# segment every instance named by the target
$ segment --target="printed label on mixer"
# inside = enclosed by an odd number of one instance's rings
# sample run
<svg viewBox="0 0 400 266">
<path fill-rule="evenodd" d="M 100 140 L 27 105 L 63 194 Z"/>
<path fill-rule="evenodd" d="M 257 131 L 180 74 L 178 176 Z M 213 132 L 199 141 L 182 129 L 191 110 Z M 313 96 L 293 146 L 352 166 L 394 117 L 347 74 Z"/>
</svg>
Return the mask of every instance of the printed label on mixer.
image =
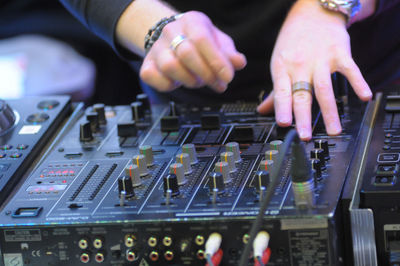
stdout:
<svg viewBox="0 0 400 266">
<path fill-rule="evenodd" d="M 30 241 L 40 241 L 42 240 L 40 230 L 38 229 L 21 229 L 19 230 L 5 230 L 4 233 L 5 241 L 7 242 L 11 242 Z"/>
<path fill-rule="evenodd" d="M 309 229 L 326 228 L 328 227 L 328 223 L 326 219 L 320 218 L 322 219 L 306 218 L 304 219 L 282 219 L 281 222 L 281 229 L 284 230 L 305 229 Z"/>
</svg>

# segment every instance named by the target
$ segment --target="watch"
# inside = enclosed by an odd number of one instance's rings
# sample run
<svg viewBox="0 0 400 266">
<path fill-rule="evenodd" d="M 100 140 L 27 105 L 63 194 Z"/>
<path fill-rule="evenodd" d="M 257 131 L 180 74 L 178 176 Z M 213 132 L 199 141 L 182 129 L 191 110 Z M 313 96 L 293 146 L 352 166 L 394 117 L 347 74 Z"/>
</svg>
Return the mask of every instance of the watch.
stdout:
<svg viewBox="0 0 400 266">
<path fill-rule="evenodd" d="M 361 5 L 360 0 L 318 0 L 323 7 L 329 10 L 341 13 L 345 15 L 347 17 L 347 21 L 354 17 L 355 14 L 361 9 Z"/>
</svg>

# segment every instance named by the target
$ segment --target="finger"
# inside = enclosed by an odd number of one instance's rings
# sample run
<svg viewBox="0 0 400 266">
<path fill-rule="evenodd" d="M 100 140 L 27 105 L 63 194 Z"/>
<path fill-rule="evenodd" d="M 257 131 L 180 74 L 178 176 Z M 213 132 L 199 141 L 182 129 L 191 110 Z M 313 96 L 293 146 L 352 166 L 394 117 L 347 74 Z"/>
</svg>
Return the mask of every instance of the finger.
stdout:
<svg viewBox="0 0 400 266">
<path fill-rule="evenodd" d="M 154 61 L 150 59 L 145 58 L 140 70 L 140 76 L 143 81 L 149 85 L 160 91 L 164 92 L 173 90 L 175 88 L 174 83 L 173 81 L 161 73 L 158 69 Z"/>
<path fill-rule="evenodd" d="M 295 118 L 296 124 L 296 128 L 298 132 L 300 139 L 305 140 L 310 140 L 312 136 L 312 130 L 311 126 L 312 122 L 311 110 L 312 100 L 312 92 L 303 90 L 299 90 L 294 92 L 292 96 L 293 106 L 293 111 Z M 308 79 L 302 79 L 298 81 L 304 81 Z"/>
<path fill-rule="evenodd" d="M 337 57 L 341 58 L 337 65 L 337 70 L 347 78 L 353 89 L 360 99 L 364 101 L 368 101 L 372 98 L 372 94 L 371 90 L 362 75 L 360 70 L 354 61 L 350 56 Z"/>
<path fill-rule="evenodd" d="M 262 114 L 272 113 L 274 106 L 274 91 L 272 90 L 269 95 L 268 95 L 266 99 L 264 99 L 262 103 L 257 107 L 257 111 Z"/>
<path fill-rule="evenodd" d="M 326 129 L 328 135 L 338 135 L 342 130 L 337 108 L 335 97 L 332 86 L 330 69 L 325 65 L 321 65 L 315 69 L 313 79 L 315 95 L 320 107 Z"/>
<path fill-rule="evenodd" d="M 177 81 L 190 88 L 196 87 L 197 83 L 197 79 L 180 61 L 175 55 L 173 51 L 166 45 L 169 45 L 162 40 L 157 47 L 153 47 L 155 48 L 152 55 L 154 61 L 155 61 L 158 68 L 162 73 L 173 81 Z"/>
<path fill-rule="evenodd" d="M 282 73 L 274 75 L 273 81 L 274 99 L 274 105 L 276 121 L 278 125 L 283 127 L 288 126 L 292 124 L 292 100 L 291 85 L 291 81 L 288 75 L 282 71 Z"/>
<path fill-rule="evenodd" d="M 232 39 L 226 34 L 217 28 L 216 27 L 215 32 L 215 33 L 219 46 L 229 59 L 235 70 L 239 70 L 244 68 L 246 66 L 247 62 L 246 58 L 243 53 L 238 52 L 236 48 Z"/>
<path fill-rule="evenodd" d="M 207 17 L 203 16 L 196 16 L 192 23 L 187 25 L 190 30 L 189 36 L 188 36 L 197 48 L 202 56 L 213 71 L 213 72 L 217 77 L 219 79 L 226 83 L 228 83 L 232 81 L 234 73 L 233 67 L 228 59 L 224 53 L 220 49 L 212 31 L 213 26 L 214 27 Z"/>
</svg>

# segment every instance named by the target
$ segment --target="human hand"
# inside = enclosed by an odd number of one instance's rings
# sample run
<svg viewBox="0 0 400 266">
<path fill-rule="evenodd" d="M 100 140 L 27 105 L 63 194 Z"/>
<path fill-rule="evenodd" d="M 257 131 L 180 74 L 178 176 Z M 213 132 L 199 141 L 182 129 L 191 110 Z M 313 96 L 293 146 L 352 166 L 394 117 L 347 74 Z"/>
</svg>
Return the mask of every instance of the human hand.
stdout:
<svg viewBox="0 0 400 266">
<path fill-rule="evenodd" d="M 303 90 L 292 93 L 292 85 L 297 82 L 304 81 L 313 84 L 315 95 L 320 107 L 327 133 L 331 135 L 341 134 L 341 126 L 331 80 L 331 72 L 340 72 L 347 78 L 359 98 L 365 101 L 371 99 L 372 95 L 370 88 L 364 79 L 359 69 L 353 60 L 351 54 L 350 39 L 346 29 L 345 17 L 341 14 L 326 10 L 319 6 L 318 1 L 298 0 L 289 13 L 282 27 L 275 45 L 271 60 L 271 71 L 274 89 L 271 93 L 258 107 L 259 113 L 266 113 L 275 109 L 276 120 L 279 126 L 288 126 L 292 124 L 292 111 L 295 117 L 297 130 L 302 140 L 308 140 L 312 138 L 311 119 L 312 94 Z"/>
<path fill-rule="evenodd" d="M 193 11 L 189 11 L 175 21 L 168 24 L 164 27 L 161 36 L 154 44 L 145 57 L 140 72 L 140 76 L 143 81 L 160 91 L 170 91 L 182 85 L 191 88 L 195 88 L 207 85 L 221 93 L 225 91 L 228 84 L 232 81 L 235 70 L 241 70 L 246 64 L 246 60 L 245 56 L 237 51 L 231 38 L 214 26 L 208 17 L 204 13 Z M 171 43 L 176 37 L 182 35 L 185 39 L 176 46 L 175 50 L 171 47 Z"/>
</svg>

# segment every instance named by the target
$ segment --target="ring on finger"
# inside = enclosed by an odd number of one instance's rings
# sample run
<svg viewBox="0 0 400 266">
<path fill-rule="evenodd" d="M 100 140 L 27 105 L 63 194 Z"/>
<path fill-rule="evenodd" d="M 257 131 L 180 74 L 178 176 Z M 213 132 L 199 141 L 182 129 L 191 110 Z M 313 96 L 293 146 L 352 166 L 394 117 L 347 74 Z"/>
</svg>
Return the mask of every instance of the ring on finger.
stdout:
<svg viewBox="0 0 400 266">
<path fill-rule="evenodd" d="M 181 34 L 174 37 L 175 38 L 171 41 L 170 45 L 170 47 L 174 52 L 180 44 L 187 39 L 185 35 Z"/>
<path fill-rule="evenodd" d="M 311 83 L 304 81 L 297 81 L 299 82 L 295 82 L 292 86 L 292 95 L 299 91 L 306 91 L 310 93 L 312 96 L 313 92 L 313 87 Z"/>
</svg>

